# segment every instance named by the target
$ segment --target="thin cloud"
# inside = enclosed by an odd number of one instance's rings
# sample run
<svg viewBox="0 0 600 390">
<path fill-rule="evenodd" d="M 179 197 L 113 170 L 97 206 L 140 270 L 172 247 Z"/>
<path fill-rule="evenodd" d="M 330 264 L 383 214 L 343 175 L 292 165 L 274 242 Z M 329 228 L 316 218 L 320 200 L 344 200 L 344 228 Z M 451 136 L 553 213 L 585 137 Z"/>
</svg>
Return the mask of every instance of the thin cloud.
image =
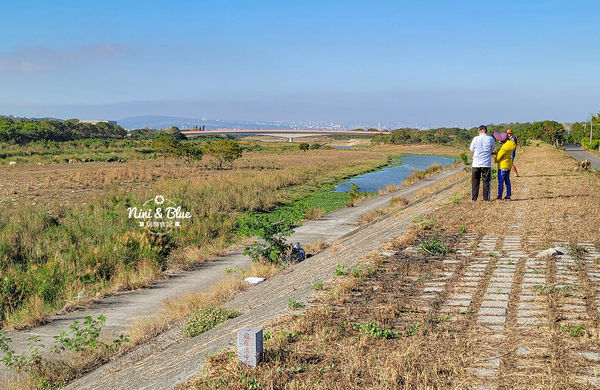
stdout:
<svg viewBox="0 0 600 390">
<path fill-rule="evenodd" d="M 28 46 L 22 47 L 10 52 L 0 53 L 0 72 L 5 73 L 30 73 L 43 72 L 57 70 L 73 65 L 84 63 L 88 61 L 107 60 L 123 56 L 129 53 L 130 49 L 123 45 L 111 43 L 104 43 L 64 49 L 55 49 L 38 46 Z"/>
</svg>

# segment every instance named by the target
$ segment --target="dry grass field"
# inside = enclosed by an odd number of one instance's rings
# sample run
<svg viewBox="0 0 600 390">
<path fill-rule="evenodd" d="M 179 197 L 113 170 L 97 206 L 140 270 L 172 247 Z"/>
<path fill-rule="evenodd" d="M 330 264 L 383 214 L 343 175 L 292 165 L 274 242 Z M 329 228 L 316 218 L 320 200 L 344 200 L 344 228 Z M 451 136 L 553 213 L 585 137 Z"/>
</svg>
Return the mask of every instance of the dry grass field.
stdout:
<svg viewBox="0 0 600 390">
<path fill-rule="evenodd" d="M 360 261 L 354 271 L 338 276 L 315 288 L 322 291 L 307 311 L 275 320 L 266 330 L 264 362 L 254 371 L 238 365 L 235 351 L 224 352 L 211 358 L 204 374 L 186 388 L 211 389 L 297 389 L 301 388 L 326 389 L 586 389 L 600 386 L 599 314 L 600 298 L 600 177 L 594 172 L 573 172 L 573 160 L 550 145 L 530 146 L 520 151 L 516 160 L 521 177 L 513 179 L 513 201 L 471 202 L 467 187 L 451 196 L 446 204 L 431 214 L 415 219 L 413 227 L 388 247 L 396 253 L 392 256 L 372 255 Z M 540 250 L 560 244 L 564 249 L 557 257 L 537 257 Z"/>
<path fill-rule="evenodd" d="M 215 170 L 209 156 L 190 166 L 179 160 L 171 159 L 164 168 L 161 159 L 146 159 L 121 162 L 86 162 L 39 165 L 27 163 L 0 167 L 0 257 L 2 264 L 0 271 L 0 318 L 6 326 L 34 325 L 45 319 L 47 314 L 76 302 L 82 304 L 117 290 L 145 287 L 168 269 L 186 269 L 222 252 L 240 239 L 236 234 L 236 220 L 248 211 L 265 212 L 315 195 L 328 193 L 327 188 L 345 178 L 385 165 L 391 157 L 404 152 L 436 153 L 434 146 L 420 146 L 415 150 L 387 145 L 356 149 L 326 149 L 301 151 L 285 143 L 272 142 L 265 146 L 250 140 L 241 142 L 247 148 L 242 157 L 223 170 Z M 137 230 L 126 215 L 127 207 L 152 198 L 157 194 L 163 195 L 192 213 L 193 217 L 185 228 L 167 237 L 157 239 Z M 307 218 L 314 218 L 331 209 L 344 204 L 343 194 L 338 194 L 336 202 L 327 201 L 303 211 Z M 461 151 L 446 147 L 441 153 L 458 155 Z"/>
</svg>

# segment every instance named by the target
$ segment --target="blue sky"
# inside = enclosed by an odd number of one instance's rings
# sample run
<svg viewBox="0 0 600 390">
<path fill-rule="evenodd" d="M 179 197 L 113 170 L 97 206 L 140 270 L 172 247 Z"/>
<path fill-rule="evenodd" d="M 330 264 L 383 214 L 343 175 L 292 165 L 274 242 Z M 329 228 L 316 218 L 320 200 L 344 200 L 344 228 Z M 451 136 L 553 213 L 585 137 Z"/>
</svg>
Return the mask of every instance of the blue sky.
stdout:
<svg viewBox="0 0 600 390">
<path fill-rule="evenodd" d="M 24 0 L 3 5 L 3 20 L 0 31 L 0 114 L 114 119 L 145 114 L 249 120 L 387 121 L 422 127 L 552 119 L 566 122 L 584 119 L 600 108 L 600 35 L 597 31 L 600 12 L 594 1 L 309 1 L 81 1 L 59 0 L 53 2 Z"/>
</svg>

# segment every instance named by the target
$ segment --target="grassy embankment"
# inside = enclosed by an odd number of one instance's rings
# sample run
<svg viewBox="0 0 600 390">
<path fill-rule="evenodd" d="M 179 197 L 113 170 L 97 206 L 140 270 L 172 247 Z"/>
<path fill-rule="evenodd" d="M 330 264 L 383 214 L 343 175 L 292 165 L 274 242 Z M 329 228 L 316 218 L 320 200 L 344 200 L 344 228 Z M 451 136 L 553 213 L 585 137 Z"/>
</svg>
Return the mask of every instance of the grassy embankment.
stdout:
<svg viewBox="0 0 600 390">
<path fill-rule="evenodd" d="M 482 236 L 486 234 L 497 236 L 520 235 L 524 244 L 528 237 L 539 237 L 541 244 L 532 253 L 557 241 L 571 243 L 590 242 L 600 246 L 597 233 L 600 229 L 600 176 L 591 172 L 572 172 L 573 160 L 553 147 L 543 144 L 524 148 L 517 160 L 521 177 L 513 179 L 513 201 L 471 202 L 469 185 L 449 198 L 447 203 L 433 213 L 418 219 L 408 232 L 391 245 L 400 255 L 385 260 L 374 255 L 362 260 L 362 265 L 329 283 L 314 288 L 325 290 L 305 313 L 280 319 L 266 329 L 264 362 L 255 370 L 244 369 L 238 364 L 235 351 L 228 351 L 209 358 L 209 364 L 201 378 L 186 387 L 200 389 L 297 388 L 359 389 L 366 388 L 443 388 L 470 387 L 475 379 L 468 368 L 480 362 L 481 355 L 489 346 L 490 339 L 474 325 L 468 313 L 455 317 L 447 315 L 423 316 L 417 308 L 422 284 L 442 268 L 439 259 L 424 252 L 415 255 L 402 250 L 407 246 L 427 242 L 441 244 L 451 249 L 461 234 L 468 232 Z M 548 324 L 548 354 L 537 356 L 537 379 L 517 375 L 505 378 L 509 388 L 528 388 L 545 383 L 548 388 L 578 388 L 576 371 L 585 367 L 575 351 L 593 349 L 600 331 L 596 320 L 587 323 L 576 334 L 563 329 L 571 329 L 560 316 Z M 588 282 L 576 290 L 578 296 L 592 297 L 599 287 Z M 511 229 L 517 206 L 522 226 Z M 529 337 L 526 332 L 518 335 L 521 343 Z M 550 296 L 550 303 L 559 298 Z"/>
<path fill-rule="evenodd" d="M 385 165 L 394 150 L 389 148 L 350 151 L 320 150 L 301 152 L 277 145 L 260 151 L 248 152 L 229 170 L 219 171 L 203 168 L 171 165 L 160 177 L 151 176 L 147 182 L 125 163 L 117 167 L 113 185 L 106 187 L 84 205 L 61 206 L 41 200 L 34 206 L 13 202 L 4 202 L 0 216 L 0 293 L 0 316 L 5 326 L 33 325 L 43 320 L 46 314 L 61 308 L 68 302 L 84 302 L 115 290 L 144 287 L 167 269 L 175 270 L 192 266 L 212 255 L 216 255 L 240 239 L 236 235 L 236 220 L 247 211 L 266 212 L 283 205 L 292 205 L 294 212 L 313 217 L 344 205 L 348 200 L 348 194 L 331 194 L 328 190 L 341 179 Z M 192 213 L 193 217 L 181 231 L 161 238 L 157 238 L 137 229 L 127 217 L 127 206 L 141 203 L 157 194 L 162 194 Z M 125 190 L 117 188 L 123 175 L 134 182 L 144 182 L 145 186 Z M 102 175 L 101 170 L 90 169 L 79 180 L 86 181 Z M 169 171 L 177 172 L 176 179 L 169 179 Z M 156 161 L 147 161 L 151 165 L 156 165 Z"/>
</svg>

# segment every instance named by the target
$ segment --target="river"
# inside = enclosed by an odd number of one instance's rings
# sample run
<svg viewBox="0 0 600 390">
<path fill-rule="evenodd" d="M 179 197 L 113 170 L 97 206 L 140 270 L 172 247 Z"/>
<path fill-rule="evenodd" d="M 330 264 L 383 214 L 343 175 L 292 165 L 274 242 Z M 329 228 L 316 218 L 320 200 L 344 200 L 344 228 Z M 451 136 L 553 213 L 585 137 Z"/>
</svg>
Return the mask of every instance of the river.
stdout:
<svg viewBox="0 0 600 390">
<path fill-rule="evenodd" d="M 380 189 L 384 189 L 388 184 L 401 185 L 405 178 L 409 176 L 413 170 L 422 170 L 430 166 L 435 163 L 439 164 L 443 167 L 454 163 L 455 159 L 441 156 L 412 154 L 406 154 L 399 159 L 399 163 L 371 172 L 350 178 L 345 182 L 337 186 L 334 191 L 339 192 L 350 191 L 350 183 L 356 184 L 361 192 L 376 192 Z"/>
</svg>

